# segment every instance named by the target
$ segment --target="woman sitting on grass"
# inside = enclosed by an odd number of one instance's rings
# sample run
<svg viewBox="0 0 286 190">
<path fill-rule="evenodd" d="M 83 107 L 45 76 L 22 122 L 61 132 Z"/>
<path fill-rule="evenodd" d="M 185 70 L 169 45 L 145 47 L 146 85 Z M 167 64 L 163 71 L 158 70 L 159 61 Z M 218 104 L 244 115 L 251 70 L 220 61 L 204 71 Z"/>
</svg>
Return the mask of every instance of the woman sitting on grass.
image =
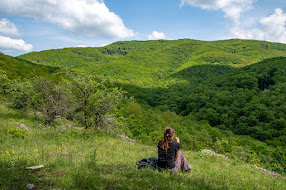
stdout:
<svg viewBox="0 0 286 190">
<path fill-rule="evenodd" d="M 179 170 L 188 171 L 192 168 L 191 166 L 181 152 L 179 151 L 180 147 L 180 141 L 178 137 L 173 138 L 175 134 L 175 130 L 174 128 L 169 126 L 164 131 L 164 137 L 162 141 L 159 141 L 158 146 L 158 165 L 159 169 L 163 168 L 164 169 L 170 169 L 172 174 L 181 171 Z"/>
</svg>

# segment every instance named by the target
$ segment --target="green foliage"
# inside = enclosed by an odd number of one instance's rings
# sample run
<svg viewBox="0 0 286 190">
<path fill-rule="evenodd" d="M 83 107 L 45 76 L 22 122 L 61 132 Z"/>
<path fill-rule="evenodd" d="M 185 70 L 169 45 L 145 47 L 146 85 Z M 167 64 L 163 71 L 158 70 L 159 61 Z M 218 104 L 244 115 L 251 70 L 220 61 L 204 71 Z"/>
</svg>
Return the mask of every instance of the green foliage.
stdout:
<svg viewBox="0 0 286 190">
<path fill-rule="evenodd" d="M 65 117 L 67 116 L 75 118 L 83 124 L 86 128 L 97 125 L 103 120 L 105 114 L 109 114 L 116 109 L 118 104 L 123 98 L 122 92 L 117 88 L 108 83 L 99 82 L 89 74 L 85 73 L 80 74 L 82 75 L 70 77 L 69 80 L 61 76 L 62 72 L 55 72 L 58 70 L 51 67 L 39 66 L 18 58 L 18 60 L 1 54 L 0 57 L 2 59 L 0 69 L 4 69 L 4 71 L 0 70 L 1 93 L 5 92 L 12 104 L 13 108 L 24 109 L 33 109 L 35 117 L 38 118 L 39 114 L 37 113 L 41 112 L 42 119 L 45 124 L 50 124 L 58 117 Z M 37 72 L 37 76 L 29 75 L 27 70 L 28 68 L 30 73 Z M 6 67 L 7 65 L 11 65 L 11 67 Z M 23 70 L 18 69 L 22 67 Z"/>
<path fill-rule="evenodd" d="M 41 76 L 45 75 L 46 76 L 57 71 L 59 69 L 55 67 L 54 67 L 39 65 L 30 62 L 22 59 L 20 58 L 16 58 L 12 57 L 2 54 L 0 54 L 0 70 L 5 72 L 5 73 L 9 79 L 24 78 L 31 78 L 35 76 L 41 75 Z"/>
<path fill-rule="evenodd" d="M 65 116 L 71 111 L 70 106 L 71 108 L 71 100 L 64 86 L 53 79 L 53 80 L 41 77 L 36 77 L 31 80 L 26 80 L 28 79 L 22 80 L 16 79 L 10 82 L 11 89 L 9 90 L 10 100 L 14 108 L 23 109 L 27 109 L 32 108 L 36 117 L 38 116 L 37 112 L 42 112 L 42 117 L 44 123 L 48 124 L 52 123 L 57 116 Z"/>
<path fill-rule="evenodd" d="M 41 78 L 37 78 L 39 79 L 35 79 L 36 90 L 34 90 L 40 94 L 40 96 L 36 99 L 39 103 L 39 107 L 38 109 L 42 111 L 43 119 L 44 123 L 49 124 L 55 120 L 57 116 L 64 117 L 68 115 L 72 112 L 74 108 L 73 103 L 74 99 L 71 99 L 71 95 L 64 83 L 56 83 L 56 82 Z"/>
<path fill-rule="evenodd" d="M 5 94 L 5 92 L 9 87 L 8 88 L 9 80 L 5 72 L 1 70 L 0 71 L 0 94 Z"/>
<path fill-rule="evenodd" d="M 28 108 L 28 104 L 34 104 L 35 102 L 33 99 L 35 91 L 34 92 L 35 84 L 33 80 L 35 76 L 39 76 L 47 78 L 57 78 L 50 74 L 55 72 L 59 69 L 57 68 L 47 66 L 37 65 L 28 61 L 18 58 L 14 58 L 0 53 L 0 94 L 4 96 L 8 96 L 13 103 L 13 107 L 24 109 Z"/>
<path fill-rule="evenodd" d="M 8 92 L 10 95 L 10 99 L 14 108 L 23 109 L 27 109 L 30 104 L 33 105 L 37 103 L 37 99 L 36 101 L 34 97 L 38 95 L 37 94 L 35 91 L 35 86 L 31 81 L 27 80 L 22 81 L 18 79 L 14 79 L 9 83 L 10 87 L 9 91 Z"/>
<path fill-rule="evenodd" d="M 117 108 L 118 104 L 123 98 L 123 93 L 116 87 L 112 88 L 108 88 L 105 84 L 97 79 L 93 76 L 86 73 L 77 72 L 77 74 L 66 71 L 66 75 L 68 79 L 68 84 L 71 88 L 70 89 L 72 93 L 72 99 L 75 100 L 75 111 L 70 113 L 71 118 L 72 117 L 80 123 L 87 129 L 91 127 L 98 126 L 101 121 L 102 123 L 103 116 L 113 111 Z"/>
<path fill-rule="evenodd" d="M 15 137 L 24 139 L 27 134 L 28 133 L 24 130 L 19 129 L 16 127 L 13 128 L 8 130 L 7 133 L 8 134 L 12 135 L 12 137 Z"/>
<path fill-rule="evenodd" d="M 181 84 L 170 86 L 166 89 L 160 88 L 155 89 L 137 88 L 130 86 L 124 86 L 130 95 L 134 95 L 140 101 L 155 107 L 169 109 L 181 115 L 194 115 L 199 120 L 207 120 L 211 126 L 231 130 L 237 134 L 248 135 L 260 140 L 270 142 L 275 137 L 284 135 L 285 98 L 284 88 L 285 84 L 285 58 L 278 58 L 274 59 L 269 59 L 257 64 L 237 69 L 230 69 L 229 67 L 215 66 L 195 66 L 187 70 L 190 72 L 184 72 L 180 75 L 176 73 L 175 77 L 185 78 L 188 82 Z M 200 74 L 204 71 L 204 75 Z M 279 135 L 276 130 L 279 130 Z"/>
</svg>

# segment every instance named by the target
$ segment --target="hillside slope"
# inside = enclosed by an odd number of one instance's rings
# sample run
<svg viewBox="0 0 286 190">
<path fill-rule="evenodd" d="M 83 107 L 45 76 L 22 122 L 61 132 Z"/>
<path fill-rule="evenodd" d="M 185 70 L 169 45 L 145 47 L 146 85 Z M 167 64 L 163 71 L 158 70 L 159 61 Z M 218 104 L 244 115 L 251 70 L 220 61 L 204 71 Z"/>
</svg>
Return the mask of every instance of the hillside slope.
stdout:
<svg viewBox="0 0 286 190">
<path fill-rule="evenodd" d="M 33 63 L 20 58 L 16 58 L 0 53 L 0 70 L 5 72 L 5 73 L 10 79 L 23 78 L 30 78 L 36 76 L 45 75 L 50 74 L 58 70 L 58 68 L 44 65 L 35 64 Z"/>
<path fill-rule="evenodd" d="M 75 127 L 71 127 L 69 121 L 59 121 L 51 126 L 44 126 L 33 118 L 33 114 L 26 111 L 13 109 L 9 108 L 5 103 L 1 102 L 0 107 L 0 140 L 1 144 L 0 151 L 0 189 L 26 189 L 28 184 L 33 184 L 36 189 L 171 189 L 263 189 L 273 189 L 282 190 L 286 188 L 285 179 L 280 177 L 268 175 L 262 172 L 254 166 L 234 159 L 227 159 L 223 157 L 212 156 L 199 152 L 181 150 L 191 164 L 193 168 L 190 173 L 181 173 L 172 175 L 168 172 L 159 172 L 153 169 L 144 169 L 138 170 L 136 167 L 136 162 L 142 159 L 157 156 L 156 145 L 151 146 L 147 146 L 138 142 L 134 143 L 120 139 L 118 136 L 110 136 L 106 134 L 93 131 L 87 132 L 81 129 Z M 23 167 L 38 165 L 39 164 L 45 164 L 44 168 L 36 170 L 24 170 Z M 18 127 L 23 123 L 28 130 Z M 186 142 L 182 141 L 183 146 Z"/>
<path fill-rule="evenodd" d="M 194 65 L 211 64 L 218 64 L 236 66 L 243 66 L 255 63 L 267 58 L 282 56 L 286 56 L 286 45 L 282 44 L 250 40 L 234 40 L 212 41 L 211 42 L 186 39 L 180 40 L 170 40 L 117 42 L 108 46 L 97 48 L 70 48 L 50 50 L 39 52 L 33 52 L 19 56 L 19 57 L 37 64 L 41 64 L 53 66 L 77 68 L 84 68 L 89 70 L 94 74 L 100 77 L 110 79 L 123 84 L 134 84 L 141 87 L 152 87 L 165 86 L 176 82 L 168 77 L 173 74 Z"/>
</svg>

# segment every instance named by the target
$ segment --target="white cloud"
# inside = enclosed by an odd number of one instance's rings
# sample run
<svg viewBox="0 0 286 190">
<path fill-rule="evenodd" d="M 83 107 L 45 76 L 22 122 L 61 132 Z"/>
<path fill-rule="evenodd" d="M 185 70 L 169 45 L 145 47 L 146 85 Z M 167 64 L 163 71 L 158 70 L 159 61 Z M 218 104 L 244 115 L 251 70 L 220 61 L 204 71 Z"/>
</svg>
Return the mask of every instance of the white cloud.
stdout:
<svg viewBox="0 0 286 190">
<path fill-rule="evenodd" d="M 84 34 L 90 36 L 98 36 L 110 38 L 124 38 L 131 37 L 134 35 L 132 30 L 126 28 L 121 18 L 117 15 L 109 10 L 105 5 L 103 1 L 95 0 L 27 0 L 0 0 L 0 12 L 5 14 L 9 14 L 25 16 L 46 20 L 46 21 L 57 24 L 65 29 L 75 33 Z"/>
<path fill-rule="evenodd" d="M 283 14 L 283 10 L 281 9 L 276 9 L 274 14 L 270 15 L 272 16 L 266 17 L 261 19 L 260 22 L 262 26 L 262 31 L 264 31 L 264 38 L 265 40 L 274 41 L 285 43 L 286 43 L 286 30 L 285 26 L 286 22 L 286 14 Z"/>
<path fill-rule="evenodd" d="M 78 40 L 74 38 L 66 36 L 60 35 L 56 35 L 58 36 L 52 36 L 50 39 L 63 42 L 68 43 L 77 43 L 75 44 L 85 43 L 80 40 Z"/>
<path fill-rule="evenodd" d="M 237 26 L 233 28 L 232 28 L 231 32 L 234 37 L 245 39 L 253 39 L 270 41 L 275 42 L 286 43 L 286 30 L 285 26 L 286 22 L 286 14 L 284 14 L 282 9 L 276 9 L 274 13 L 268 17 L 263 17 L 265 18 L 260 19 L 259 24 L 260 22 L 260 28 L 250 29 L 244 29 Z"/>
<path fill-rule="evenodd" d="M 151 40 L 165 39 L 166 37 L 164 33 L 156 32 L 158 31 L 153 31 L 152 34 L 148 35 L 148 39 Z"/>
<path fill-rule="evenodd" d="M 27 44 L 21 39 L 12 39 L 8 37 L 2 36 L 0 36 L 0 50 L 14 50 L 27 51 L 31 51 L 33 47 L 31 44 Z"/>
<path fill-rule="evenodd" d="M 227 5 L 234 0 L 181 0 L 181 5 L 184 5 L 186 3 L 192 6 L 199 7 L 205 9 L 216 9 L 214 10 L 225 7 Z"/>
<path fill-rule="evenodd" d="M 225 17 L 235 24 L 238 24 L 239 22 L 240 15 L 247 10 L 251 9 L 252 7 L 252 3 L 256 0 L 181 0 L 181 6 L 185 4 L 188 4 L 195 7 L 199 7 L 203 9 L 216 10 L 221 10 L 225 13 Z"/>
<path fill-rule="evenodd" d="M 0 20 L 0 50 L 14 50 L 27 51 L 31 51 L 33 47 L 31 44 L 29 44 L 25 43 L 25 41 L 21 39 L 13 39 L 6 36 L 16 36 L 21 35 L 18 30 L 16 26 L 6 18 L 4 18 Z"/>
<path fill-rule="evenodd" d="M 222 10 L 225 14 L 225 18 L 230 21 L 230 32 L 233 38 L 250 39 L 263 40 L 275 42 L 286 43 L 286 30 L 285 26 L 286 22 L 286 14 L 284 14 L 282 9 L 276 9 L 274 14 L 270 15 L 269 17 L 265 17 L 259 20 L 259 22 L 254 22 L 253 18 L 248 18 L 243 23 L 241 20 L 241 15 L 248 10 L 252 9 L 252 5 L 255 0 L 181 0 L 181 6 L 188 4 L 192 6 L 202 8 L 200 9 L 215 10 Z M 248 26 L 249 30 L 241 25 L 243 25 Z M 256 25 L 260 27 L 250 28 Z"/>
<path fill-rule="evenodd" d="M 79 45 L 74 46 L 76 47 L 89 47 L 87 45 L 83 44 Z"/>
<path fill-rule="evenodd" d="M 18 30 L 14 24 L 5 18 L 4 18 L 0 20 L 0 34 L 6 36 L 16 36 L 20 35 L 20 34 Z"/>
<path fill-rule="evenodd" d="M 230 31 L 233 36 L 233 38 L 247 39 L 251 39 L 262 40 L 264 39 L 264 34 L 261 30 L 257 29 L 253 29 L 249 30 L 244 29 L 237 26 L 235 27 L 233 27 Z"/>
</svg>

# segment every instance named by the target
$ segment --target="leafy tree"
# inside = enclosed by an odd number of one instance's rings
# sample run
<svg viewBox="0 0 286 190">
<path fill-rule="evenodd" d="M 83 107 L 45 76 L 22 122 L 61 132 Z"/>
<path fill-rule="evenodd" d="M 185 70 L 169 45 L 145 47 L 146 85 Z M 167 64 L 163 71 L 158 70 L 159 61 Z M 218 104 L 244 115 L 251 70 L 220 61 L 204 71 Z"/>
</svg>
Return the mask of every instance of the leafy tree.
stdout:
<svg viewBox="0 0 286 190">
<path fill-rule="evenodd" d="M 11 96 L 11 100 L 13 104 L 13 107 L 22 109 L 33 108 L 34 114 L 37 119 L 38 117 L 37 112 L 41 112 L 43 121 L 46 125 L 52 123 L 57 116 L 63 116 L 63 117 L 67 115 L 74 110 L 72 101 L 69 89 L 63 84 L 50 79 L 45 78 L 41 77 L 36 77 L 32 80 L 23 80 L 16 79 L 12 81 L 11 86 L 10 92 Z"/>
<path fill-rule="evenodd" d="M 30 106 L 28 105 L 37 105 L 39 104 L 35 103 L 39 101 L 35 99 L 34 100 L 34 96 L 37 96 L 35 90 L 35 85 L 29 80 L 25 80 L 15 79 L 10 82 L 10 86 L 11 88 L 9 89 L 10 99 L 14 108 L 22 109 L 26 109 Z M 38 107 L 36 106 L 34 110 L 35 113 L 38 109 Z M 35 100 L 37 101 L 35 102 L 32 101 Z"/>
<path fill-rule="evenodd" d="M 135 99 L 130 99 L 130 100 L 126 102 L 126 104 L 124 108 L 124 111 L 128 117 L 136 120 L 142 120 L 143 117 L 141 105 L 134 100 Z"/>
<path fill-rule="evenodd" d="M 109 88 L 101 81 L 100 81 L 93 76 L 86 73 L 82 73 L 80 72 L 76 73 L 66 70 L 65 73 L 68 80 L 68 84 L 71 88 L 73 95 L 74 104 L 76 105 L 75 111 L 71 113 L 70 117 L 72 117 L 81 124 L 87 129 L 93 126 L 97 126 L 102 120 L 104 115 L 116 109 L 117 105 L 123 98 L 123 93 L 117 88 Z"/>
<path fill-rule="evenodd" d="M 54 118 L 55 120 L 57 116 L 62 116 L 64 117 L 70 114 L 74 111 L 75 107 L 75 105 L 72 98 L 70 89 L 62 83 L 57 83 L 53 81 L 45 79 L 39 78 L 36 81 L 36 90 L 39 94 L 39 97 L 33 97 L 39 101 L 40 108 L 39 108 L 43 116 L 43 119 L 44 123 L 48 124 L 54 121 Z"/>
<path fill-rule="evenodd" d="M 0 71 L 0 95 L 1 93 L 5 93 L 5 92 L 8 88 L 8 86 L 7 86 L 9 82 L 9 80 L 5 72 L 1 70 Z"/>
</svg>

